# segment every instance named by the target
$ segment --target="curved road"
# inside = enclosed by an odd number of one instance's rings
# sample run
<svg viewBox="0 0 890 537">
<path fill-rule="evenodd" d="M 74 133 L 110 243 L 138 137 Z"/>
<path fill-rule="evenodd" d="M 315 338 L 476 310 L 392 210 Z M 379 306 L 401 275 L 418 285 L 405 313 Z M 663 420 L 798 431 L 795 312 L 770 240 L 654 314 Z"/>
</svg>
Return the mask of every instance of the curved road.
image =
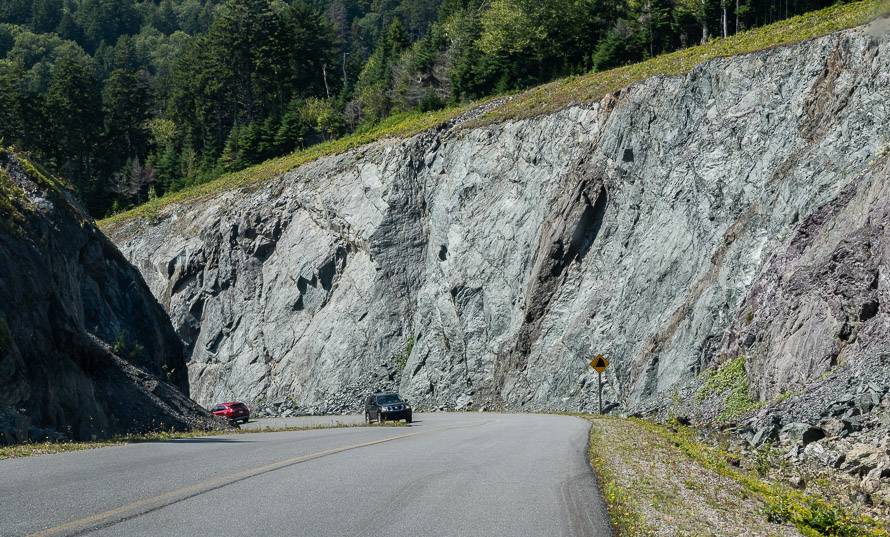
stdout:
<svg viewBox="0 0 890 537">
<path fill-rule="evenodd" d="M 420 414 L 412 427 L 369 427 L 226 436 L 129 445 L 79 452 L 0 461 L 0 536 L 39 535 L 164 536 L 365 536 L 604 537 L 612 534 L 586 456 L 588 423 L 580 419 L 565 416 L 481 414 Z"/>
</svg>

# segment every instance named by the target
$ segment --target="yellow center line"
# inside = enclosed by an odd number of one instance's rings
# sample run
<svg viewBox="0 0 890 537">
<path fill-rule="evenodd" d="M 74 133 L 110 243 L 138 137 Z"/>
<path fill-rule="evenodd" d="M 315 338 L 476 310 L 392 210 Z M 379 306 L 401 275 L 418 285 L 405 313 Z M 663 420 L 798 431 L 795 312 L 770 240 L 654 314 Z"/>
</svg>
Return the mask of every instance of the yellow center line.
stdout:
<svg viewBox="0 0 890 537">
<path fill-rule="evenodd" d="M 396 440 L 458 427 L 442 428 L 399 435 L 378 440 L 335 448 L 289 459 L 213 479 L 208 480 L 129 503 L 117 508 L 75 520 L 31 534 L 27 537 L 49 537 L 63 535 L 81 534 L 87 531 L 101 528 L 130 519 L 187 499 L 246 479 L 304 462 L 347 451 L 376 445 Z"/>
</svg>

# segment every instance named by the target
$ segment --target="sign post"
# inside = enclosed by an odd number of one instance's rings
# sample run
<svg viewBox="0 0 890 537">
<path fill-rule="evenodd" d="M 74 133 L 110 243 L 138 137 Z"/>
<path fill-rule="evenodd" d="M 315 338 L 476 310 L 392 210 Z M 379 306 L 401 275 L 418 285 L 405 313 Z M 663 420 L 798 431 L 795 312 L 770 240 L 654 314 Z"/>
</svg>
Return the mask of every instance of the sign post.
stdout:
<svg viewBox="0 0 890 537">
<path fill-rule="evenodd" d="M 609 361 L 601 354 L 599 354 L 590 362 L 590 366 L 594 368 L 598 375 L 598 391 L 599 413 L 603 415 L 602 394 L 602 374 L 609 365 Z"/>
</svg>

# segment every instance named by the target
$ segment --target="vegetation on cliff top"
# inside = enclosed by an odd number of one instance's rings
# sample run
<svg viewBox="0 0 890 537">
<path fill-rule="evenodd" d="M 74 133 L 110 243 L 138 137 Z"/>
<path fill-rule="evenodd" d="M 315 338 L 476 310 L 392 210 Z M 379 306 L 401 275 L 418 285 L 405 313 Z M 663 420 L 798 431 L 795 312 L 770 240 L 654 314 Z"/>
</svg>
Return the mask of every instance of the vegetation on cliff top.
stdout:
<svg viewBox="0 0 890 537">
<path fill-rule="evenodd" d="M 577 101 L 590 100 L 651 74 L 675 74 L 711 56 L 741 52 L 809 37 L 864 21 L 857 13 L 878 0 L 797 0 L 781 2 L 766 0 L 382 0 L 36 0 L 0 1 L 0 139 L 29 153 L 52 173 L 70 179 L 92 215 L 99 217 L 321 143 L 370 130 L 394 115 L 440 111 L 488 96 L 508 94 L 568 76 L 573 78 L 532 90 L 476 124 L 543 113 Z M 834 4 L 853 4 L 850 10 L 841 8 L 735 41 L 732 36 Z M 707 42 L 717 35 L 727 42 L 694 52 L 663 58 L 663 54 Z M 610 72 L 607 76 L 591 78 L 585 73 L 600 72 L 658 57 L 661 63 Z"/>
<path fill-rule="evenodd" d="M 840 5 L 805 14 L 722 39 L 714 39 L 705 44 L 656 57 L 644 62 L 586 75 L 572 77 L 543 85 L 514 96 L 463 126 L 478 127 L 508 120 L 516 120 L 554 112 L 572 104 L 599 100 L 608 94 L 650 77 L 684 74 L 699 64 L 712 59 L 746 53 L 799 42 L 863 24 L 882 14 L 890 13 L 890 0 L 863 0 L 852 4 Z M 101 227 L 109 228 L 133 218 L 152 217 L 169 204 L 191 201 L 226 190 L 260 183 L 318 158 L 337 154 L 371 142 L 390 137 L 408 137 L 446 122 L 484 102 L 478 101 L 433 112 L 408 112 L 391 116 L 375 126 L 342 138 L 326 142 L 232 173 L 226 174 L 214 180 L 150 200 L 144 204 L 101 221 Z"/>
<path fill-rule="evenodd" d="M 472 124 L 481 125 L 505 120 L 546 114 L 578 102 L 594 101 L 639 81 L 656 76 L 667 76 L 684 74 L 708 60 L 754 52 L 778 46 L 793 44 L 829 34 L 844 29 L 861 25 L 883 14 L 890 12 L 890 3 L 886 0 L 867 0 L 848 5 L 840 5 L 805 14 L 767 26 L 754 29 L 722 39 L 714 39 L 705 44 L 662 55 L 643 62 L 621 67 L 608 71 L 563 79 L 531 89 L 505 105 L 493 110 Z"/>
</svg>

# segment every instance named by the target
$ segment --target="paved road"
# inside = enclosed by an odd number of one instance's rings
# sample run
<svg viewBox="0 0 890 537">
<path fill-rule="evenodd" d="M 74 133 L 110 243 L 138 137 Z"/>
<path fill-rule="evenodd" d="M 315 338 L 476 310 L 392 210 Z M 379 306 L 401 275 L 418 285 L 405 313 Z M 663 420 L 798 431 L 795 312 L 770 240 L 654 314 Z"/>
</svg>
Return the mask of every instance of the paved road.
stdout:
<svg viewBox="0 0 890 537">
<path fill-rule="evenodd" d="M 420 414 L 412 427 L 337 429 L 243 435 L 138 444 L 80 452 L 0 461 L 0 535 L 203 536 L 388 536 L 468 536 L 493 537 L 608 536 L 610 532 L 594 479 L 585 460 L 587 423 L 577 418 L 556 416 L 478 414 Z"/>
<path fill-rule="evenodd" d="M 364 416 L 359 414 L 351 414 L 347 415 L 315 416 L 305 416 L 282 418 L 260 418 L 252 419 L 249 423 L 238 425 L 242 428 L 255 430 L 259 429 L 293 427 L 319 427 L 335 425 L 360 425 L 364 424 Z"/>
</svg>

